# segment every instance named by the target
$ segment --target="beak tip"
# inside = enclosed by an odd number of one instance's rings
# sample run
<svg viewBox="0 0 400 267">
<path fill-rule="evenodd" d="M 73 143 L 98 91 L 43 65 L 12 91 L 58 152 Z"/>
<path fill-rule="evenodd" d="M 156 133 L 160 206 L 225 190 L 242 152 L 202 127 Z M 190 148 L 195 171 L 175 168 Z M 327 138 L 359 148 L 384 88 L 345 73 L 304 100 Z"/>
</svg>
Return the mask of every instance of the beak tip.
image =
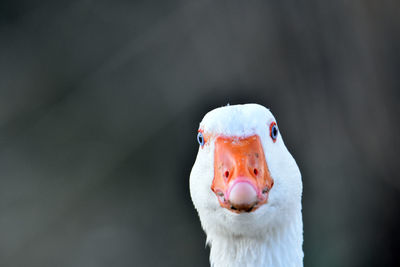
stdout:
<svg viewBox="0 0 400 267">
<path fill-rule="evenodd" d="M 255 189 L 250 183 L 244 182 L 239 182 L 234 184 L 231 188 L 228 198 L 230 203 L 235 206 L 249 205 L 252 206 L 256 201 L 257 203 L 257 193 Z"/>
</svg>

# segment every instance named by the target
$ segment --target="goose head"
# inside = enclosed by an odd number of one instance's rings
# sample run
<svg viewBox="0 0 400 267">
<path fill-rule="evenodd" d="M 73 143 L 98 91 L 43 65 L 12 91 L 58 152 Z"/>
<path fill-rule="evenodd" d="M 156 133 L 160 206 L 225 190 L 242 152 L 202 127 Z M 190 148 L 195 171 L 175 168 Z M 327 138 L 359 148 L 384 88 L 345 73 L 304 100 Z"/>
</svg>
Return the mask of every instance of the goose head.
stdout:
<svg viewBox="0 0 400 267">
<path fill-rule="evenodd" d="M 211 111 L 206 114 L 200 124 L 197 137 L 199 144 L 198 154 L 190 175 L 190 191 L 193 203 L 198 212 L 202 226 L 206 233 L 209 243 L 220 237 L 227 236 L 244 236 L 250 238 L 267 238 L 273 229 L 282 227 L 294 220 L 295 214 L 301 213 L 301 203 L 302 185 L 300 172 L 295 161 L 285 146 L 275 118 L 267 108 L 257 104 L 245 104 L 220 107 Z"/>
</svg>

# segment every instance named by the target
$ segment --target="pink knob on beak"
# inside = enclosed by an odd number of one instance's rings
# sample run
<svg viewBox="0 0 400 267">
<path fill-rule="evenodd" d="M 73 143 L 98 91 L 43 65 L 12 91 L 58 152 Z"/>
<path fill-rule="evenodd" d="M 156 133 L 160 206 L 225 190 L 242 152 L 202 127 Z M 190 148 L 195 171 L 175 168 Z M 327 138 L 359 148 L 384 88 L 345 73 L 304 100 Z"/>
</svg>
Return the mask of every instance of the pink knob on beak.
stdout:
<svg viewBox="0 0 400 267">
<path fill-rule="evenodd" d="M 248 206 L 250 207 L 254 205 L 257 201 L 257 194 L 256 190 L 253 185 L 247 182 L 235 182 L 230 189 L 229 195 L 228 199 L 233 206 Z"/>
</svg>

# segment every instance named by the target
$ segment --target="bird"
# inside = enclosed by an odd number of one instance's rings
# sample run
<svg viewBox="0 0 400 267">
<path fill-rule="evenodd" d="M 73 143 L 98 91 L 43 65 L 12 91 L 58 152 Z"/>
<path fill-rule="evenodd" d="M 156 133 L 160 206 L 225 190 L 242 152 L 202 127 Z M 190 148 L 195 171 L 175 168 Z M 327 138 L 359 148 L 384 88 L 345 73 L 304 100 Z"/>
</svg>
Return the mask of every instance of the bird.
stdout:
<svg viewBox="0 0 400 267">
<path fill-rule="evenodd" d="M 202 227 L 207 236 L 206 244 L 210 246 L 210 265 L 215 267 L 238 266 L 298 267 L 303 265 L 304 252 L 302 247 L 303 241 L 302 200 L 302 177 L 297 163 L 284 144 L 277 122 L 271 111 L 260 104 L 243 104 L 222 106 L 208 112 L 200 123 L 197 135 L 199 147 L 195 162 L 190 173 L 189 183 L 191 199 L 198 213 Z"/>
</svg>

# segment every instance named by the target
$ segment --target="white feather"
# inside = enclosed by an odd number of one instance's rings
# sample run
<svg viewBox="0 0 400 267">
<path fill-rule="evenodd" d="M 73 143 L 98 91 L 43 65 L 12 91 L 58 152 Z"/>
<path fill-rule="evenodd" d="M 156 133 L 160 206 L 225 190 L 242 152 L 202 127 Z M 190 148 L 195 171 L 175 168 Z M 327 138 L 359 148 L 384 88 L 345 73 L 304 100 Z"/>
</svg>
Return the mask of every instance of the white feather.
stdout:
<svg viewBox="0 0 400 267">
<path fill-rule="evenodd" d="M 247 104 L 245 105 L 234 105 L 222 107 L 207 113 L 200 124 L 200 128 L 206 133 L 212 134 L 213 138 L 207 141 L 205 146 L 199 149 L 197 157 L 190 176 L 190 189 L 192 200 L 199 214 L 202 226 L 207 235 L 207 244 L 211 246 L 210 261 L 212 266 L 256 266 L 289 267 L 303 266 L 303 230 L 301 210 L 301 200 L 302 188 L 301 175 L 296 163 L 284 145 L 280 132 L 275 144 L 269 136 L 269 124 L 276 120 L 269 110 L 257 104 Z M 214 138 L 219 135 L 230 136 L 247 136 L 256 134 L 260 137 L 267 163 L 271 176 L 274 180 L 274 186 L 269 193 L 268 203 L 251 213 L 236 214 L 220 206 L 216 196 L 210 189 L 214 174 Z"/>
</svg>

